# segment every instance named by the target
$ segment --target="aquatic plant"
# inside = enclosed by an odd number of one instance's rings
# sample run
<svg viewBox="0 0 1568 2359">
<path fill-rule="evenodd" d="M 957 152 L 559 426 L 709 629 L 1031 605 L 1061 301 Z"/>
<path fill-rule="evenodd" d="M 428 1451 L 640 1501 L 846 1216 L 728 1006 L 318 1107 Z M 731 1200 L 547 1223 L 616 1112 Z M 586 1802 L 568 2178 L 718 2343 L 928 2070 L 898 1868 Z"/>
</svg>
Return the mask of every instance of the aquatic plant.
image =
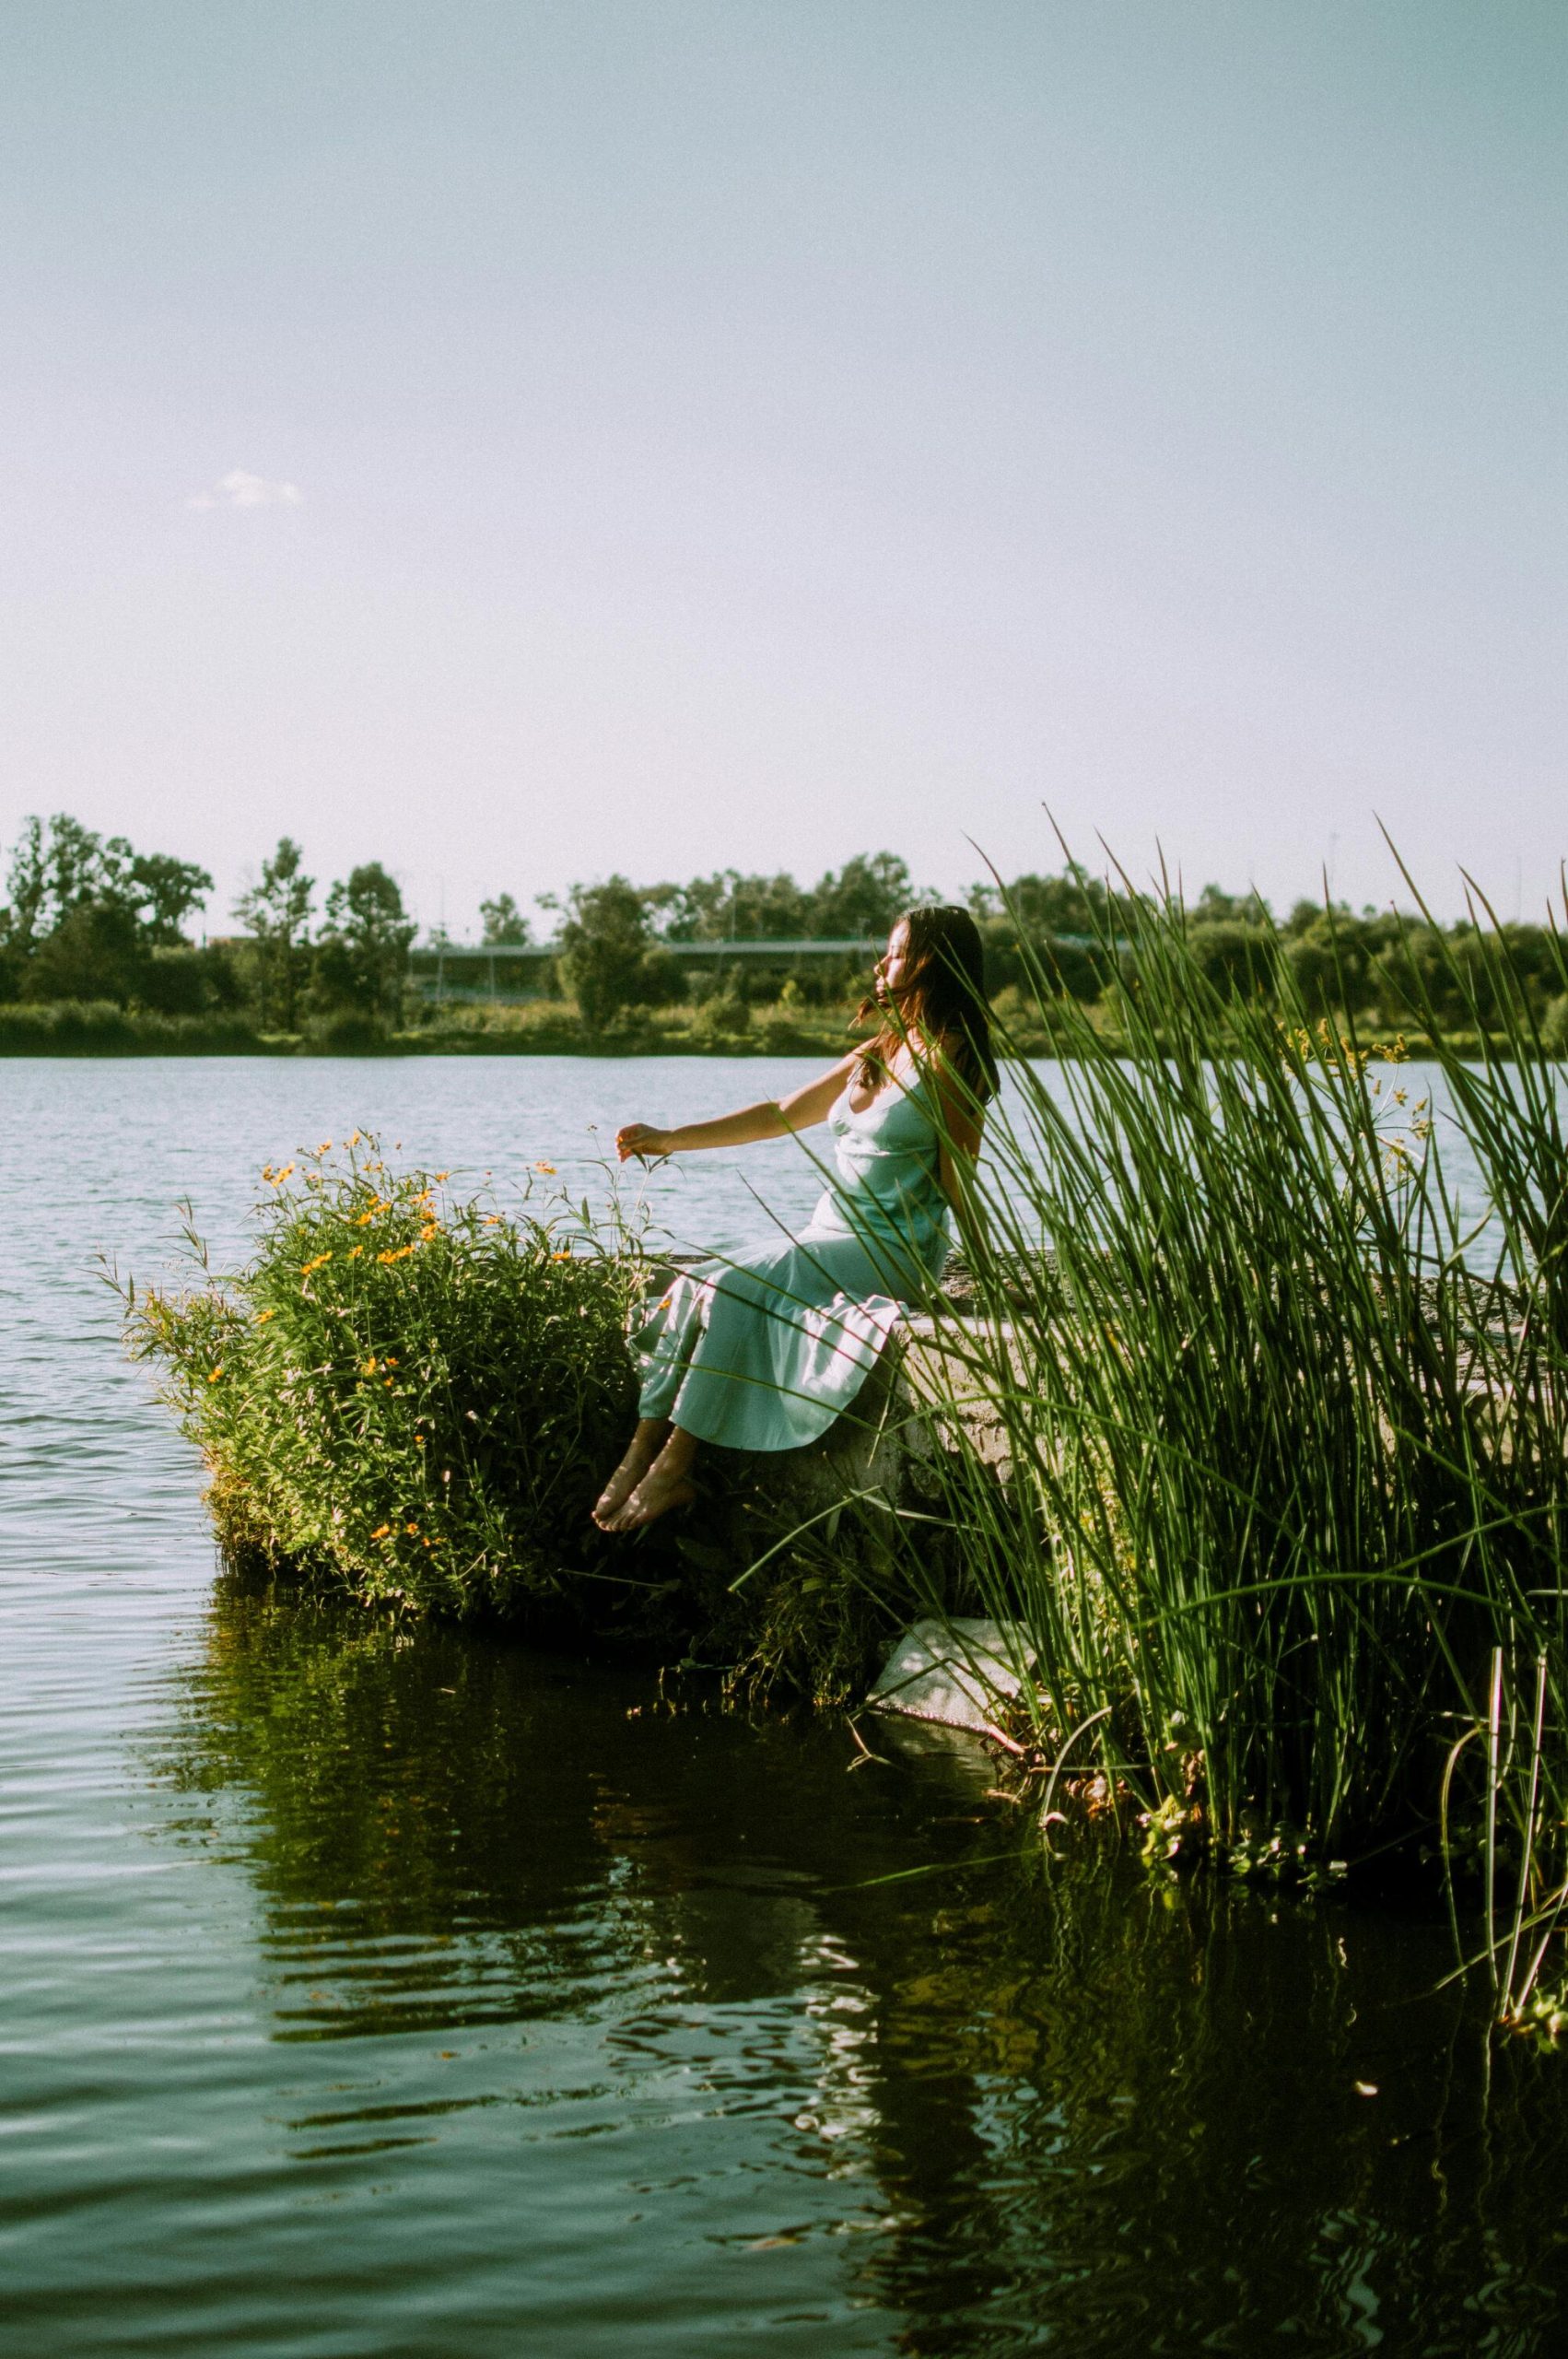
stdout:
<svg viewBox="0 0 1568 2359">
<path fill-rule="evenodd" d="M 591 1501 L 619 1446 L 634 1399 L 623 1323 L 638 1265 L 623 1236 L 557 1196 L 532 1195 L 515 1215 L 443 1192 L 448 1175 L 390 1171 L 374 1141 L 357 1136 L 335 1161 L 327 1146 L 264 1172 L 256 1254 L 238 1276 L 215 1277 L 189 1228 L 204 1278 L 189 1292 L 125 1290 L 132 1350 L 160 1364 L 169 1398 L 212 1469 L 211 1504 L 228 1547 L 331 1573 L 364 1599 L 463 1615 L 557 1604 L 576 1593 L 569 1568 L 581 1560 Z"/>
<path fill-rule="evenodd" d="M 1400 1073 L 1401 1048 L 1317 1019 L 1276 957 L 1272 1004 L 1199 964 L 1178 895 L 1128 893 L 1098 955 L 1121 976 L 1114 1036 L 1030 965 L 1030 1029 L 1059 1062 L 1047 1068 L 1014 1057 L 1008 1107 L 994 1118 L 972 1272 L 976 1321 L 940 1320 L 938 1347 L 1002 1430 L 1005 1484 L 949 1416 L 932 1461 L 946 1516 L 962 1526 L 977 1603 L 1016 1628 L 1034 1658 L 1042 1742 L 1082 1732 L 1074 1757 L 1132 1793 L 1164 1858 L 1203 1846 L 1284 1874 L 1436 1821 L 1445 1758 L 1456 1734 L 1485 1719 L 1492 1653 L 1545 1668 L 1536 1767 L 1499 1774 L 1503 1808 L 1521 1829 L 1561 1822 L 1568 1795 L 1562 1566 L 1568 1517 L 1568 1190 L 1562 1092 L 1485 905 L 1435 983 L 1425 958 L 1388 959 L 1415 1024 L 1437 1037 L 1433 990 L 1463 995 L 1493 1042 L 1479 1066 L 1439 1050 L 1447 1110 L 1481 1175 L 1485 1200 L 1463 1203 L 1445 1172 L 1438 1115 Z"/>
</svg>

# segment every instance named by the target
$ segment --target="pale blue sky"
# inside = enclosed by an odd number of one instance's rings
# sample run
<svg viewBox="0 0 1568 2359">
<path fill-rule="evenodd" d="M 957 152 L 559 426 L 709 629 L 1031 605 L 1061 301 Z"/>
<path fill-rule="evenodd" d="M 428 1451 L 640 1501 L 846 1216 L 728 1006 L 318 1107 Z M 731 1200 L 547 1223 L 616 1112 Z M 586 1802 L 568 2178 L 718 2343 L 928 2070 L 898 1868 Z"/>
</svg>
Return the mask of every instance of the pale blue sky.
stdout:
<svg viewBox="0 0 1568 2359">
<path fill-rule="evenodd" d="M 977 873 L 967 832 L 1007 871 L 1057 863 L 1042 799 L 1087 856 L 1101 830 L 1126 857 L 1293 898 L 1332 859 L 1337 888 L 1359 901 L 1390 891 L 1377 811 L 1449 908 L 1459 861 L 1530 910 L 1567 853 L 1564 458 L 1568 8 L 1441 0 L 1120 6 L 1114 0 L 695 0 L 689 5 L 377 0 L 12 0 L 0 18 L 7 453 L 0 659 L 0 831 L 56 806 L 218 872 L 210 923 L 279 832 L 298 835 L 320 877 L 378 856 L 461 932 L 485 892 L 532 893 L 618 866 L 643 879 L 730 863 L 814 874 L 861 848 L 894 847 L 942 889 Z"/>
</svg>

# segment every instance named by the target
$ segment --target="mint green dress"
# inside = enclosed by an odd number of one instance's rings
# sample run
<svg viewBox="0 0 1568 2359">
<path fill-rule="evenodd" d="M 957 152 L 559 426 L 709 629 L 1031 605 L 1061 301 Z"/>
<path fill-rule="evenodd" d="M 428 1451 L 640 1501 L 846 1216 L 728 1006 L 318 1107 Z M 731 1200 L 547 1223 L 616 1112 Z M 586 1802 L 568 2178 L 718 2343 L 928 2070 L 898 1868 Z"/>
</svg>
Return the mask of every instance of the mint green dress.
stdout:
<svg viewBox="0 0 1568 2359">
<path fill-rule="evenodd" d="M 907 1086 L 891 1083 L 860 1113 L 851 1109 L 848 1086 L 827 1116 L 835 1144 L 829 1184 L 800 1236 L 728 1262 L 708 1262 L 676 1279 L 655 1307 L 638 1313 L 630 1339 L 642 1373 L 639 1415 L 669 1419 L 703 1440 L 749 1451 L 783 1451 L 813 1441 L 850 1405 L 907 1307 L 929 1294 L 948 1253 L 947 1202 L 940 1185 L 940 1144 L 920 1078 Z"/>
</svg>

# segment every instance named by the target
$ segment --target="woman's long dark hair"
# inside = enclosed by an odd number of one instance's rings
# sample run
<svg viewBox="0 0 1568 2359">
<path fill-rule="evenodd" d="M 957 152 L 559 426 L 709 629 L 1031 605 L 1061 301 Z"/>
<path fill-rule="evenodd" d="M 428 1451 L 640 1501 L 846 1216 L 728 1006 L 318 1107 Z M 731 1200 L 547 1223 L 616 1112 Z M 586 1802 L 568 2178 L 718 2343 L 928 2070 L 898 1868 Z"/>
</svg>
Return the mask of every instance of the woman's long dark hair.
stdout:
<svg viewBox="0 0 1568 2359">
<path fill-rule="evenodd" d="M 855 1073 L 862 1086 L 876 1086 L 891 1070 L 894 1059 L 911 1039 L 939 1047 L 964 1084 L 980 1101 L 989 1097 L 997 1086 L 997 1065 L 984 980 L 984 951 L 977 926 L 969 910 L 954 905 L 926 905 L 910 910 L 900 921 L 906 928 L 905 979 L 884 1000 L 867 998 L 858 1012 L 860 1018 L 878 1017 L 878 1030 L 860 1053 Z"/>
</svg>

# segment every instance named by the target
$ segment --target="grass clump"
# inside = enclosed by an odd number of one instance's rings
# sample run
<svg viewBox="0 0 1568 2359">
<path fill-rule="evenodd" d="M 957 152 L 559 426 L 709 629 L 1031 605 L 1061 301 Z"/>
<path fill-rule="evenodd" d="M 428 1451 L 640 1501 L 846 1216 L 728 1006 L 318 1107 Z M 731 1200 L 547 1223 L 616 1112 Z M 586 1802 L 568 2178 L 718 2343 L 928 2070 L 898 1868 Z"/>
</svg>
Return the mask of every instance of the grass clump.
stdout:
<svg viewBox="0 0 1568 2359">
<path fill-rule="evenodd" d="M 1204 972 L 1179 898 L 1127 893 L 1118 940 L 1101 946 L 1123 978 L 1114 1032 L 1032 971 L 1029 1032 L 1054 1062 L 1013 1061 L 1010 1108 L 993 1122 L 972 1326 L 942 1332 L 942 1348 L 1003 1432 L 1006 1482 L 972 1449 L 936 1453 L 979 1602 L 1024 1634 L 1035 1656 L 1042 1741 L 1135 1792 L 1160 1858 L 1210 1848 L 1246 1872 L 1278 1860 L 1297 1867 L 1437 1826 L 1445 1761 L 1457 1734 L 1486 1722 L 1497 1650 L 1543 1700 L 1529 1775 L 1494 1777 L 1488 1808 L 1515 1817 L 1526 1848 L 1568 1804 L 1568 1614 L 1561 1569 L 1568 1533 L 1568 1111 L 1496 925 L 1455 946 L 1446 988 L 1485 992 L 1493 1041 L 1478 1066 L 1440 1049 L 1442 1109 L 1400 1070 L 1400 1048 L 1321 1025 L 1279 968 L 1281 1007 Z M 1413 1026 L 1438 1037 L 1430 979 L 1413 956 L 1400 968 Z M 1466 1203 L 1451 1178 L 1457 1143 L 1481 1190 Z M 1455 1771 L 1454 1814 L 1468 1777 L 1483 1803 L 1473 1745 Z"/>
<path fill-rule="evenodd" d="M 623 1328 L 637 1261 L 609 1250 L 585 1216 L 556 1198 L 510 1217 L 481 1201 L 451 1201 L 444 1173 L 390 1172 L 372 1141 L 357 1136 L 335 1162 L 325 1148 L 265 1174 L 257 1252 L 239 1276 L 213 1278 L 199 1239 L 187 1230 L 205 1277 L 189 1293 L 125 1289 L 132 1350 L 160 1364 L 168 1395 L 212 1470 L 211 1505 L 227 1547 L 333 1576 L 363 1600 L 467 1617 L 488 1612 L 547 1615 L 568 1600 L 595 1489 L 616 1455 L 635 1399 Z"/>
</svg>

